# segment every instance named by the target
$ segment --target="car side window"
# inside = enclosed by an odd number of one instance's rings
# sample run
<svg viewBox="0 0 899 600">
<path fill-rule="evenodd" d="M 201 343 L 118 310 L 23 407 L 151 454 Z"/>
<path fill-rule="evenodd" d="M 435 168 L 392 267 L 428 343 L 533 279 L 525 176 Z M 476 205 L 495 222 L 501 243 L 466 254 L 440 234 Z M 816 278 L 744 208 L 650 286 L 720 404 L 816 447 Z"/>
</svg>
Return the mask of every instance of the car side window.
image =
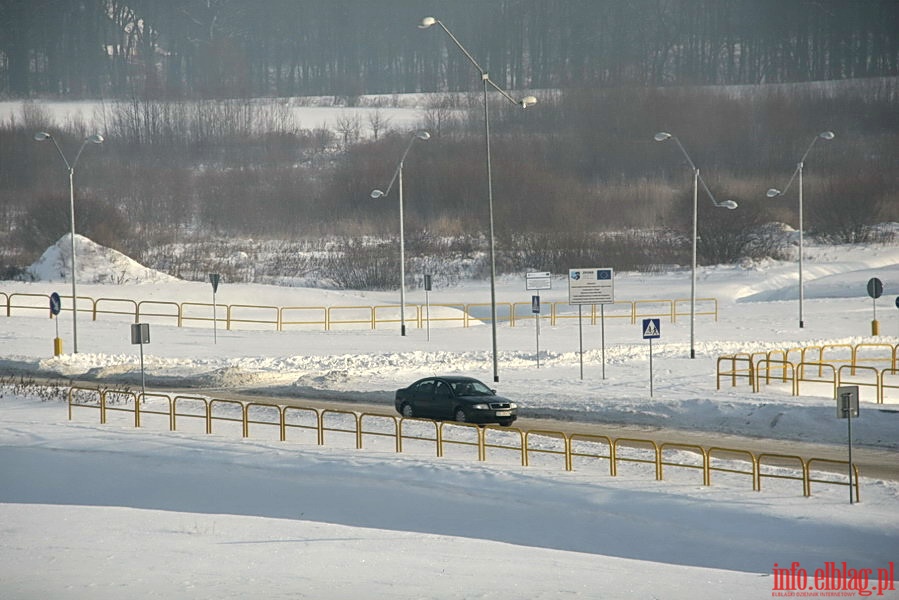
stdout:
<svg viewBox="0 0 899 600">
<path fill-rule="evenodd" d="M 434 380 L 427 380 L 419 383 L 416 387 L 416 393 L 427 395 L 431 395 L 433 392 L 435 383 Z"/>
<path fill-rule="evenodd" d="M 450 388 L 448 384 L 442 381 L 438 382 L 437 383 L 435 391 L 435 397 L 442 398 L 448 398 L 452 396 Z"/>
</svg>

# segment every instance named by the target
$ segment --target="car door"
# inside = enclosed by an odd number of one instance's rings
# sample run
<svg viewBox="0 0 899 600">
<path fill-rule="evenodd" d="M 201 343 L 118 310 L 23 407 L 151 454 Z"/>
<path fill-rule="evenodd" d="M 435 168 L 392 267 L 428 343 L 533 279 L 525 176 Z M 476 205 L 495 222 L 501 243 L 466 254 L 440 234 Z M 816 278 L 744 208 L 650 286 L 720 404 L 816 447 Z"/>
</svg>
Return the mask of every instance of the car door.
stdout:
<svg viewBox="0 0 899 600">
<path fill-rule="evenodd" d="M 432 407 L 433 405 L 434 414 L 442 418 L 452 418 L 454 405 L 453 406 L 454 396 L 451 387 L 447 382 L 441 380 L 437 380 L 434 389 Z"/>
<path fill-rule="evenodd" d="M 434 414 L 434 396 L 435 380 L 431 378 L 422 380 L 415 385 L 412 391 L 412 395 L 413 409 L 416 415 L 421 416 L 430 416 Z"/>
</svg>

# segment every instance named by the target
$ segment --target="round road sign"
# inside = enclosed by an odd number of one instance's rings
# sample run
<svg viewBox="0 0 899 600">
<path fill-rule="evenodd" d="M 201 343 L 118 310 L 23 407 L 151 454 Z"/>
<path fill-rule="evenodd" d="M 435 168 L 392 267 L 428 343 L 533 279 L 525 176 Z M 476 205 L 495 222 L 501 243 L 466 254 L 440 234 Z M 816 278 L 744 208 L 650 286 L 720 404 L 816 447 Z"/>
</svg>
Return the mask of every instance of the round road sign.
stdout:
<svg viewBox="0 0 899 600">
<path fill-rule="evenodd" d="M 50 296 L 49 306 L 50 304 L 50 310 L 53 315 L 58 315 L 61 310 L 61 299 L 58 293 L 53 292 Z"/>
</svg>

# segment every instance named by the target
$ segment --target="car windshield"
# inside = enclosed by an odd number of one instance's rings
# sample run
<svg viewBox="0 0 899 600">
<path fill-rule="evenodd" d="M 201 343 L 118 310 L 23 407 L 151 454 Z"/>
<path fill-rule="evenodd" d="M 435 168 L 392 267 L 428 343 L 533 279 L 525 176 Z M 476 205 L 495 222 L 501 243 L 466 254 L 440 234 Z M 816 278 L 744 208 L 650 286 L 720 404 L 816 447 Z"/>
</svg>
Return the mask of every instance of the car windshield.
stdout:
<svg viewBox="0 0 899 600">
<path fill-rule="evenodd" d="M 460 396 L 490 396 L 494 394 L 486 385 L 479 381 L 460 381 L 452 384 L 455 395 Z"/>
</svg>

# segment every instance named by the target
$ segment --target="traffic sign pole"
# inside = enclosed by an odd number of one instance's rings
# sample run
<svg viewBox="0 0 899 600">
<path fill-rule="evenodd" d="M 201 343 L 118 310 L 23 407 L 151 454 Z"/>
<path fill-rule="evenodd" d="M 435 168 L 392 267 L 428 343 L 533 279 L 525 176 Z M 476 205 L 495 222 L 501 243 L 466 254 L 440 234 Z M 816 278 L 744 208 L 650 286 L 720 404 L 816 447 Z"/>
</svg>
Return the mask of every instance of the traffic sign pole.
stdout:
<svg viewBox="0 0 899 600">
<path fill-rule="evenodd" d="M 660 319 L 656 318 L 649 318 L 642 321 L 642 333 L 643 339 L 649 339 L 649 357 L 650 379 L 650 396 L 653 397 L 653 364 L 652 339 L 661 337 L 660 328 Z"/>
<path fill-rule="evenodd" d="M 583 380 L 583 340 L 582 317 L 582 305 L 578 305 L 578 313 L 579 335 L 579 345 L 580 367 L 580 379 Z"/>
<path fill-rule="evenodd" d="M 540 367 L 540 348 L 539 344 L 540 328 L 540 316 L 541 306 L 539 293 L 532 296 L 532 312 L 535 316 L 535 326 L 536 348 L 536 363 L 538 370 Z"/>
<path fill-rule="evenodd" d="M 841 386 L 837 388 L 837 417 L 847 419 L 848 468 L 849 484 L 849 496 L 850 504 L 853 504 L 853 473 L 851 421 L 854 415 L 857 419 L 859 415 L 859 387 L 856 385 L 852 386 Z"/>
<path fill-rule="evenodd" d="M 220 274 L 216 273 L 212 273 L 208 275 L 212 286 L 213 296 L 213 315 L 214 337 L 214 344 L 217 344 L 217 325 L 216 302 L 216 296 L 217 288 L 220 282 Z"/>
<path fill-rule="evenodd" d="M 867 293 L 872 299 L 873 312 L 872 329 L 872 335 L 879 335 L 879 323 L 876 317 L 876 299 L 882 295 L 883 291 L 883 282 L 878 278 L 874 277 L 869 280 L 867 284 Z"/>
<path fill-rule="evenodd" d="M 59 325 L 58 316 L 61 310 L 61 299 L 58 293 L 55 292 L 50 295 L 50 317 L 55 320 L 55 329 L 56 335 L 54 339 L 54 356 L 60 356 L 63 352 L 63 344 L 62 340 L 59 336 Z"/>
<path fill-rule="evenodd" d="M 601 304 L 601 343 L 602 365 L 602 379 L 605 380 L 606 379 L 605 368 L 606 364 L 605 353 L 605 345 L 604 308 L 605 304 Z"/>
</svg>

